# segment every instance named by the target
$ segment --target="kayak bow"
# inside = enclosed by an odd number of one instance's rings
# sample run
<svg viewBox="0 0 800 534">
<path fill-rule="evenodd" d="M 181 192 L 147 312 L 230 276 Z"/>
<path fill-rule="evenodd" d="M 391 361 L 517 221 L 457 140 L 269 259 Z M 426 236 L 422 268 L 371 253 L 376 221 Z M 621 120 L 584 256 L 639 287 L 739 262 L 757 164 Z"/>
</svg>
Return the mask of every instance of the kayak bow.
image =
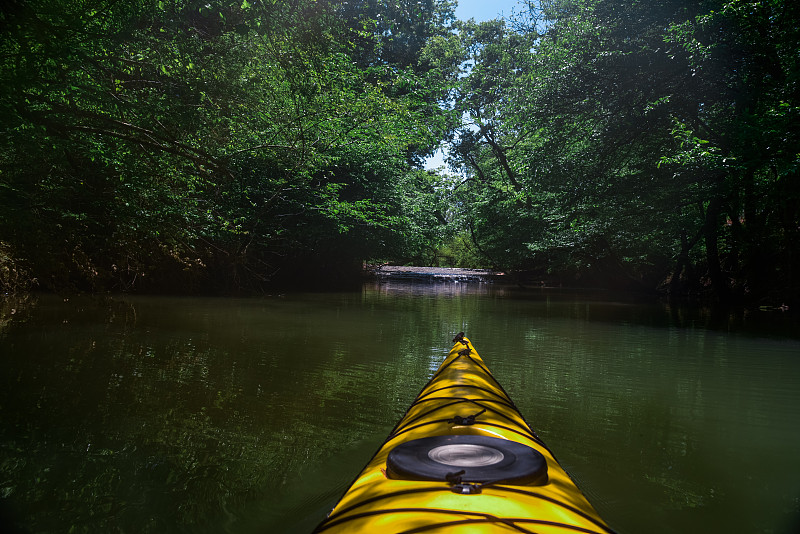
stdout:
<svg viewBox="0 0 800 534">
<path fill-rule="evenodd" d="M 537 533 L 612 533 L 542 441 L 529 426 L 502 387 L 492 375 L 467 338 L 461 332 L 454 340 L 455 346 L 381 447 L 324 521 L 315 530 L 319 533 L 382 533 L 457 532 L 474 534 L 510 532 Z"/>
</svg>

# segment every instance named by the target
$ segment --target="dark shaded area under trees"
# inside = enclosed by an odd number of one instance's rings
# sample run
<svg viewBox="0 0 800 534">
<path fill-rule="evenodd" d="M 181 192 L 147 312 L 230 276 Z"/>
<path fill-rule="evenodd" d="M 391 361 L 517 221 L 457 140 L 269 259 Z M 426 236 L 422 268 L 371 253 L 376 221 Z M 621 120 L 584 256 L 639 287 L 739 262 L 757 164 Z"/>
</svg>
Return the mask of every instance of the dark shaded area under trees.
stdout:
<svg viewBox="0 0 800 534">
<path fill-rule="evenodd" d="M 14 1 L 2 8 L 0 48 L 0 286 L 5 292 L 26 289 L 101 291 L 259 292 L 278 284 L 331 285 L 357 279 L 363 260 L 496 268 L 571 284 L 778 305 L 797 302 L 800 228 L 800 79 L 800 8 L 791 2 L 556 0 L 523 3 L 510 20 L 480 23 L 456 21 L 449 0 L 241 2 L 183 0 L 108 2 Z M 446 139 L 451 173 L 422 171 L 421 164 Z"/>
</svg>

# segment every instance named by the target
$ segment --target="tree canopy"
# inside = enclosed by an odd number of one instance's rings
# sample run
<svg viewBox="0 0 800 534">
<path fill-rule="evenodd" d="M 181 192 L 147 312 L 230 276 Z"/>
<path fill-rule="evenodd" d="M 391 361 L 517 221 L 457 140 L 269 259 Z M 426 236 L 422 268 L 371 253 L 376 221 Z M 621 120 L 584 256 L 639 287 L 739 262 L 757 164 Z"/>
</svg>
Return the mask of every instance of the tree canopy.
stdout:
<svg viewBox="0 0 800 534">
<path fill-rule="evenodd" d="M 499 266 L 525 266 L 538 272 L 604 286 L 709 293 L 721 299 L 763 297 L 775 289 L 797 295 L 798 169 L 798 84 L 798 8 L 781 1 L 755 3 L 739 1 L 685 2 L 681 1 L 629 2 L 601 0 L 529 3 L 525 15 L 507 25 L 494 23 L 474 26 L 470 34 L 473 68 L 461 83 L 461 109 L 467 118 L 456 138 L 451 160 L 467 176 L 459 194 L 468 225 L 488 259 Z"/>
<path fill-rule="evenodd" d="M 415 23 L 392 27 L 390 36 L 380 20 L 393 20 L 398 3 L 169 1 L 151 2 L 48 2 L 14 3 L 3 12 L 2 65 L 3 138 L 0 158 L 3 250 L 44 287 L 90 289 L 153 289 L 180 287 L 196 291 L 205 283 L 224 289 L 248 288 L 303 272 L 339 271 L 355 259 L 392 254 L 415 256 L 422 218 L 436 213 L 437 179 L 420 171 L 418 161 L 433 150 L 447 129 L 448 113 L 439 106 L 453 73 L 419 63 L 417 56 L 430 40 L 446 35 L 453 11 L 446 2 L 402 2 Z"/>
<path fill-rule="evenodd" d="M 713 296 L 723 299 L 796 299 L 800 229 L 798 47 L 798 7 L 786 1 L 705 0 L 701 1 L 540 0 L 524 2 L 511 20 L 457 21 L 450 0 L 302 0 L 294 2 L 179 0 L 116 2 L 17 0 L 2 8 L 0 50 L 0 284 L 8 291 L 32 285 L 49 289 L 168 291 L 258 291 L 278 282 L 348 280 L 365 260 L 430 263 L 444 260 L 462 266 L 489 266 L 567 283 Z M 450 170 L 426 171 L 422 163 L 444 142 Z"/>
</svg>

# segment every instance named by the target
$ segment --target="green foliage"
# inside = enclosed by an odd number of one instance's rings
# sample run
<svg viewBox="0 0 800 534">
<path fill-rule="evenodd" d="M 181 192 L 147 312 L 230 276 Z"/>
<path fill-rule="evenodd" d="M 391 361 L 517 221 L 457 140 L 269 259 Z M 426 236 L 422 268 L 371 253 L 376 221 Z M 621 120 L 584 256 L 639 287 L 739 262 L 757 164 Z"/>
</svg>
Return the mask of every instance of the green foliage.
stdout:
<svg viewBox="0 0 800 534">
<path fill-rule="evenodd" d="M 607 285 L 649 288 L 672 278 L 672 291 L 696 291 L 709 286 L 719 298 L 765 296 L 773 283 L 796 292 L 798 207 L 797 164 L 800 142 L 790 123 L 797 120 L 797 94 L 792 88 L 798 72 L 798 9 L 780 0 L 769 2 L 620 2 L 616 0 L 567 1 L 529 3 L 530 10 L 509 26 L 497 23 L 469 27 L 465 33 L 474 66 L 460 85 L 459 103 L 470 122 L 458 132 L 452 154 L 467 176 L 462 191 L 465 220 L 479 248 L 497 265 L 553 272 Z"/>
<path fill-rule="evenodd" d="M 0 223 L 4 266 L 46 288 L 215 291 L 257 290 L 274 281 L 325 273 L 344 278 L 366 259 L 437 263 L 442 249 L 456 263 L 541 271 L 587 283 L 652 289 L 661 283 L 678 293 L 712 290 L 719 298 L 765 296 L 773 285 L 796 291 L 800 211 L 798 118 L 798 8 L 783 0 L 753 3 L 740 0 L 625 2 L 618 0 L 533 0 L 512 19 L 480 23 L 456 21 L 450 0 L 264 2 L 173 0 L 103 4 L 36 0 L 14 3 L 2 11 L 0 53 Z M 459 179 L 422 172 L 420 163 L 444 141 L 449 141 L 449 165 Z M 459 260 L 452 248 L 469 237 L 470 255 Z"/>
<path fill-rule="evenodd" d="M 417 54 L 433 37 L 446 41 L 452 9 L 446 2 L 408 3 L 415 14 L 411 22 L 399 24 L 374 50 L 364 47 L 389 31 L 371 23 L 392 14 L 395 4 L 375 7 L 312 1 L 280 3 L 166 0 L 97 6 L 84 2 L 25 2 L 4 11 L 0 44 L 3 119 L 0 146 L 0 226 L 11 254 L 27 258 L 40 284 L 46 288 L 212 290 L 254 289 L 301 264 L 324 266 L 326 260 L 346 264 L 384 252 L 387 242 L 401 242 L 403 228 L 422 224 L 408 219 L 400 198 L 415 195 L 401 188 L 414 165 L 434 149 L 448 126 L 447 112 L 437 106 L 447 93 L 447 65 L 417 62 Z M 361 47 L 351 40 L 358 34 L 365 39 Z M 412 41 L 415 47 L 400 55 Z"/>
<path fill-rule="evenodd" d="M 437 252 L 437 260 L 438 266 L 447 267 L 477 269 L 486 268 L 491 266 L 486 259 L 480 253 L 468 232 L 461 232 L 453 237 L 450 241 L 446 242 Z"/>
</svg>

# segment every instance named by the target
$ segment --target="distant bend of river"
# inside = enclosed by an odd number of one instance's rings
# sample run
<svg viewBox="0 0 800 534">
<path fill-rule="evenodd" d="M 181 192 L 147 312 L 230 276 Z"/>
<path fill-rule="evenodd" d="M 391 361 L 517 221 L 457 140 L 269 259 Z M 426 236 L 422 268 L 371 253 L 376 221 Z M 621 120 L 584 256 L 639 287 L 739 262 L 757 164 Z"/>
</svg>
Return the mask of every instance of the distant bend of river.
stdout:
<svg viewBox="0 0 800 534">
<path fill-rule="evenodd" d="M 44 296 L 0 300 L 0 519 L 6 529 L 35 533 L 135 532 L 140 533 L 308 533 L 326 515 L 448 353 L 454 333 L 465 330 L 498 380 L 604 518 L 622 534 L 735 532 L 787 533 L 800 531 L 800 343 L 797 317 L 771 310 L 732 315 L 632 301 L 615 295 L 515 289 L 493 284 L 447 282 L 415 285 L 386 281 L 366 284 L 360 292 L 280 295 L 248 299 L 177 298 L 120 296 L 99 299 Z"/>
</svg>

